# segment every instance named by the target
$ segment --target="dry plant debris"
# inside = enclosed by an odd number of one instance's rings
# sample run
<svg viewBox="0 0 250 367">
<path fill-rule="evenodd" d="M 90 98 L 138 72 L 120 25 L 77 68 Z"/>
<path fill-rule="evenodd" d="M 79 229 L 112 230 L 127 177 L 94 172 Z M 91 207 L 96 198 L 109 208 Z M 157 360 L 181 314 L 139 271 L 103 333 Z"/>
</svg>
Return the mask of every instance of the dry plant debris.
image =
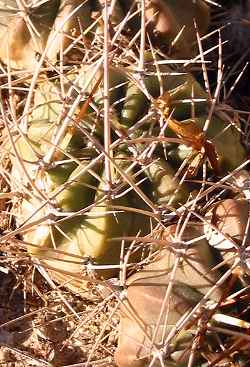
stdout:
<svg viewBox="0 0 250 367">
<path fill-rule="evenodd" d="M 244 79 L 249 76 L 247 51 L 240 60 L 233 42 L 245 45 L 242 34 L 249 40 L 249 1 L 169 0 L 2 0 L 0 8 L 0 87 L 0 174 L 1 245 L 0 284 L 0 364 L 4 366 L 45 366 L 192 367 L 228 366 L 240 367 L 249 365 L 250 318 L 249 307 L 250 266 L 249 241 L 249 95 Z"/>
</svg>

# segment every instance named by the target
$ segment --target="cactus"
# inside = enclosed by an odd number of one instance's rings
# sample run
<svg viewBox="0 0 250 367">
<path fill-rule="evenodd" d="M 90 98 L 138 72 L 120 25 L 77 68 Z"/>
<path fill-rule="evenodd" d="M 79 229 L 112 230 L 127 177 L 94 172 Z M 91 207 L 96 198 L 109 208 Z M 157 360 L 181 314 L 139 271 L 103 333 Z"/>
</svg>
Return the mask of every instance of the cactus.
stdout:
<svg viewBox="0 0 250 367">
<path fill-rule="evenodd" d="M 116 353 L 116 361 L 119 366 L 143 366 L 150 362 L 152 354 L 171 331 L 171 330 L 185 312 L 200 301 L 211 285 L 219 279 L 219 273 L 214 272 L 210 273 L 210 266 L 213 267 L 213 260 L 207 242 L 200 241 L 192 248 L 188 249 L 186 255 L 189 260 L 187 264 L 183 258 L 183 264 L 180 263 L 175 272 L 174 280 L 172 286 L 172 295 L 171 299 L 167 300 L 166 295 L 176 260 L 176 255 L 172 253 L 167 249 L 163 250 L 161 254 L 152 264 L 145 266 L 144 270 L 133 275 L 128 281 L 127 297 L 123 304 L 121 312 L 121 320 L 119 342 L 119 346 Z M 192 329 L 183 331 L 172 343 L 181 344 L 185 340 L 187 344 L 192 340 L 195 332 L 195 326 L 192 324 Z M 183 240 L 188 240 L 199 233 L 199 228 L 188 228 L 184 233 Z M 171 241 L 171 233 L 175 233 L 176 227 L 171 225 L 164 235 L 165 240 Z M 188 358 L 184 351 L 180 356 L 179 362 L 184 364 L 188 362 Z M 220 299 L 221 293 L 220 288 L 215 295 L 211 296 L 212 300 Z M 152 337 L 154 340 L 153 346 L 151 343 Z"/>
<path fill-rule="evenodd" d="M 94 363 L 105 354 L 104 363 L 117 363 L 118 367 L 147 366 L 208 366 L 212 360 L 222 361 L 234 358 L 234 333 L 229 330 L 232 325 L 244 329 L 248 324 L 240 312 L 245 306 L 244 290 L 234 295 L 239 284 L 245 286 L 248 270 L 241 274 L 242 253 L 232 254 L 238 262 L 235 269 L 231 257 L 214 244 L 216 232 L 226 245 L 225 237 L 236 235 L 236 242 L 242 242 L 247 225 L 248 201 L 228 192 L 233 183 L 224 177 L 245 163 L 247 155 L 242 143 L 240 125 L 231 112 L 222 113 L 200 79 L 201 64 L 195 65 L 198 59 L 197 32 L 200 36 L 206 33 L 210 19 L 210 6 L 207 1 L 162 0 L 142 1 L 65 0 L 26 3 L 12 0 L 3 2 L 0 10 L 3 20 L 0 26 L 2 82 L 0 107 L 3 127 L 1 141 L 2 157 L 2 175 L 10 187 L 2 196 L 10 215 L 14 218 L 9 228 L 3 232 L 3 244 L 14 242 L 6 252 L 21 258 L 30 269 L 31 264 L 46 280 L 70 315 L 79 318 L 74 308 L 78 298 L 86 316 L 79 330 L 92 322 L 86 335 L 90 335 L 91 342 L 81 361 L 62 361 L 45 357 L 54 365 L 66 365 L 74 363 Z M 233 217 L 242 217 L 236 233 L 228 231 L 231 227 L 218 222 L 230 202 L 234 204 Z M 59 355 L 74 338 L 74 333 L 58 347 Z M 93 315 L 100 318 L 95 336 L 91 334 L 94 329 Z M 42 293 L 35 277 L 35 292 Z M 220 195 L 230 195 L 221 205 Z M 224 336 L 222 325 L 224 321 L 228 325 Z M 95 311 L 86 310 L 91 303 Z M 231 347 L 233 356 L 225 354 Z M 10 208 L 5 200 L 10 196 Z M 246 360 L 243 352 L 239 359 Z M 8 168 L 3 164 L 8 159 Z"/>
</svg>

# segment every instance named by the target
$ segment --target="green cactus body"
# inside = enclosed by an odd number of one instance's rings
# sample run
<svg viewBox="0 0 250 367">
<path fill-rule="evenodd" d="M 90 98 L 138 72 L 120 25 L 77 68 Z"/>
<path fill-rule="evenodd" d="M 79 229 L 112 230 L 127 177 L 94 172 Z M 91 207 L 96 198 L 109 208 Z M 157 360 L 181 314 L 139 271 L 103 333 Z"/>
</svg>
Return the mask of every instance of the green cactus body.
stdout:
<svg viewBox="0 0 250 367">
<path fill-rule="evenodd" d="M 69 274 L 75 275 L 81 271 L 81 257 L 90 258 L 94 263 L 106 265 L 119 263 L 121 247 L 121 241 L 111 241 L 115 237 L 121 237 L 127 235 L 131 224 L 131 217 L 125 213 L 117 211 L 112 207 L 116 205 L 128 206 L 128 202 L 126 198 L 112 200 L 105 200 L 100 204 L 96 204 L 93 208 L 89 210 L 87 216 L 79 216 L 67 219 L 58 226 L 59 230 L 54 226 L 51 233 L 45 237 L 43 242 L 40 242 L 41 247 L 46 250 L 36 252 L 36 256 L 43 257 L 45 263 L 58 270 L 58 275 L 66 270 Z M 95 272 L 100 276 L 109 277 L 116 275 L 118 269 L 107 269 Z M 53 247 L 54 242 L 58 250 L 66 253 L 57 253 Z M 74 259 L 74 255 L 78 256 L 78 259 Z M 53 249 L 50 252 L 49 248 Z"/>
<path fill-rule="evenodd" d="M 118 68 L 110 67 L 109 72 L 109 90 L 110 88 L 109 95 L 109 101 L 111 106 L 116 102 L 123 98 L 124 96 L 129 82 L 125 72 L 120 71 Z M 121 103 L 115 105 L 115 109 L 120 113 L 121 109 Z"/>
<path fill-rule="evenodd" d="M 57 121 L 58 115 L 60 114 L 62 106 L 62 102 L 60 99 L 60 91 L 56 84 L 46 80 L 40 83 L 39 84 L 35 91 L 34 100 L 34 108 L 29 118 L 31 124 L 36 123 L 44 123 L 51 124 Z"/>
<path fill-rule="evenodd" d="M 199 116 L 207 112 L 207 94 L 198 82 L 190 75 L 185 75 L 183 76 L 177 76 L 176 79 L 180 84 L 169 91 L 170 95 L 171 106 L 170 107 L 173 111 L 173 117 L 179 120 L 184 120 L 192 116 L 192 108 L 194 111 L 194 116 Z"/>
<path fill-rule="evenodd" d="M 58 129 L 59 121 L 58 119 L 62 109 L 62 102 L 59 98 L 59 90 L 54 83 L 50 82 L 46 80 L 38 85 L 38 87 L 35 91 L 34 100 L 34 108 L 29 118 L 29 125 L 28 129 L 27 136 L 30 140 L 40 145 L 40 152 L 45 155 L 51 147 L 55 134 Z"/>
<path fill-rule="evenodd" d="M 81 251 L 94 259 L 98 263 L 103 264 L 108 263 L 115 264 L 119 263 L 120 254 L 121 248 L 120 241 L 112 241 L 113 238 L 126 236 L 131 225 L 131 216 L 127 213 L 121 211 L 114 208 L 114 206 L 128 206 L 128 202 L 127 198 L 119 198 L 121 199 L 110 200 L 106 200 L 95 206 L 88 213 L 88 217 L 79 228 L 77 232 L 77 237 L 80 245 Z"/>
<path fill-rule="evenodd" d="M 184 184 L 180 185 L 178 179 L 174 178 L 175 172 L 167 162 L 162 159 L 158 159 L 153 162 L 145 171 L 145 173 L 148 177 L 152 185 L 153 191 L 153 197 L 155 202 L 159 205 L 164 205 L 169 204 L 174 206 L 185 202 L 188 196 L 188 191 Z"/>
<path fill-rule="evenodd" d="M 159 70 L 161 75 L 163 92 L 168 91 L 170 96 L 170 103 L 169 107 L 170 111 L 173 111 L 172 116 L 179 120 L 183 120 L 191 117 L 193 109 L 196 117 L 206 113 L 207 109 L 207 94 L 202 87 L 191 74 L 179 74 L 167 65 L 159 64 Z M 128 84 L 125 100 L 121 113 L 121 124 L 127 127 L 130 127 L 147 113 L 150 103 L 149 99 L 139 86 L 135 84 L 135 82 L 131 80 Z M 148 93 L 153 99 L 159 97 L 160 93 L 160 83 L 155 66 L 149 66 L 147 73 L 151 74 L 143 78 L 144 85 Z M 145 56 L 145 60 L 153 65 L 152 55 L 146 54 Z"/>
<path fill-rule="evenodd" d="M 111 213 L 116 209 L 112 209 L 114 205 L 119 205 L 128 206 L 128 200 L 122 198 L 111 201 L 104 200 L 102 204 L 98 204 L 88 211 L 87 218 L 83 215 L 76 216 L 66 219 L 60 223 L 44 224 L 40 225 L 34 230 L 30 230 L 23 238 L 35 246 L 27 246 L 31 255 L 37 257 L 43 262 L 58 271 L 59 278 L 65 271 L 73 276 L 80 273 L 82 258 L 91 257 L 96 264 L 119 264 L 121 246 L 120 242 L 113 242 L 111 238 L 127 235 L 131 224 L 131 216 L 121 212 Z M 101 271 L 99 275 L 110 277 L 118 271 L 113 269 L 111 270 Z M 30 203 L 31 211 L 34 207 Z M 55 277 L 57 280 L 57 274 L 55 273 Z M 86 194 L 85 200 L 88 199 Z M 79 281 L 78 286 L 81 286 Z"/>
<path fill-rule="evenodd" d="M 221 167 L 224 172 L 230 171 L 236 168 L 245 161 L 247 156 L 246 151 L 241 142 L 241 135 L 239 126 L 236 124 L 232 125 L 229 121 L 227 122 L 220 119 L 221 118 L 214 117 L 210 124 L 210 129 L 209 134 L 216 148 L 218 154 Z"/>
<path fill-rule="evenodd" d="M 150 103 L 147 97 L 146 96 L 138 86 L 133 83 L 135 82 L 130 82 L 127 90 L 124 104 L 121 113 L 121 117 L 120 121 L 121 125 L 126 127 L 130 127 L 142 117 L 146 112 L 148 108 Z M 145 80 L 145 85 L 147 84 Z M 150 85 L 152 86 L 151 82 Z"/>
<path fill-rule="evenodd" d="M 47 170 L 47 175 L 48 175 L 51 182 L 51 190 L 54 190 L 59 186 L 66 182 L 69 178 L 72 173 L 77 167 L 77 163 L 75 162 L 70 161 L 58 165 L 55 167 L 51 168 Z"/>
<path fill-rule="evenodd" d="M 211 140 L 215 147 L 218 155 L 219 163 L 220 168 L 222 173 L 234 169 L 243 163 L 246 158 L 246 152 L 241 142 L 241 135 L 239 131 L 236 126 L 232 126 L 230 123 L 216 117 L 213 117 L 210 123 L 206 136 Z M 172 150 L 169 155 L 173 160 L 179 164 L 186 158 L 190 157 L 192 150 L 191 148 L 184 145 L 179 145 L 177 148 Z M 207 118 L 206 116 L 201 116 L 201 117 L 194 119 L 200 129 L 203 129 L 203 127 Z M 182 121 L 183 124 L 187 123 L 191 120 Z"/>
<path fill-rule="evenodd" d="M 94 175 L 98 176 L 98 170 L 100 173 L 100 166 L 95 168 L 93 175 L 89 170 L 85 170 L 85 169 L 89 163 L 89 161 L 84 162 L 73 171 L 68 178 L 69 185 L 68 185 L 56 196 L 56 200 L 58 208 L 65 212 L 74 212 L 78 211 L 91 204 L 94 199 L 97 181 L 97 179 Z"/>
<path fill-rule="evenodd" d="M 111 105 L 118 100 L 123 97 L 126 89 L 126 85 L 128 81 L 125 72 L 115 67 L 111 66 L 109 69 L 109 99 Z M 94 66 L 85 66 L 85 65 L 79 69 L 77 72 L 72 74 L 70 78 L 75 80 L 76 87 L 82 89 L 87 81 L 89 77 L 94 71 Z M 86 88 L 85 93 L 89 94 L 92 93 L 93 89 L 100 79 L 100 86 L 102 83 L 102 78 L 103 72 L 100 68 L 95 74 L 94 77 Z M 97 92 L 94 93 L 93 99 L 97 105 L 103 105 L 103 95 L 101 90 L 98 86 Z"/>
<path fill-rule="evenodd" d="M 89 160 L 73 170 L 71 174 L 72 166 L 58 166 L 51 177 L 51 169 L 47 174 L 54 184 L 57 182 L 72 183 L 54 198 L 59 210 L 73 213 L 88 206 L 94 204 L 84 215 L 76 215 L 70 218 L 66 218 L 59 222 L 42 224 L 33 230 L 28 232 L 26 239 L 37 246 L 27 246 L 32 256 L 36 256 L 52 268 L 58 270 L 58 274 L 54 274 L 56 279 L 61 279 L 63 271 L 74 275 L 79 274 L 81 267 L 81 257 L 89 257 L 98 265 L 119 265 L 122 239 L 128 236 L 148 233 L 150 229 L 150 221 L 142 212 L 129 211 L 131 207 L 141 210 L 145 209 L 145 204 L 133 193 L 129 193 L 118 198 L 112 199 L 104 198 L 104 175 L 100 180 L 100 184 L 90 171 L 84 172 L 84 166 L 88 166 Z M 119 153 L 114 157 L 121 170 L 129 167 L 130 163 L 127 154 Z M 109 268 L 97 271 L 98 276 L 110 277 L 117 274 L 117 268 Z M 141 257 L 141 249 L 131 256 L 130 262 Z M 119 184 L 121 177 L 118 170 L 114 177 Z M 30 202 L 27 208 L 30 212 L 36 203 Z M 93 168 L 97 176 L 100 172 L 100 165 Z M 49 196 L 55 196 L 52 191 Z M 117 236 L 121 239 L 114 240 Z M 46 213 L 46 208 L 42 213 Z"/>
<path fill-rule="evenodd" d="M 125 99 L 121 113 L 121 124 L 126 127 L 130 127 L 146 114 L 148 109 L 150 105 L 150 101 L 146 95 L 142 90 L 135 82 L 134 80 L 130 80 L 128 84 Z M 160 93 L 160 86 L 158 77 L 154 66 L 150 66 L 148 72 L 150 75 L 143 77 L 143 82 L 148 94 L 153 98 L 157 98 Z M 146 53 L 145 57 L 145 61 L 153 64 L 152 56 Z M 160 66 L 160 72 L 170 72 L 169 68 L 164 65 Z M 166 76 L 163 76 L 163 83 L 164 91 L 167 84 Z"/>
<path fill-rule="evenodd" d="M 132 201 L 135 205 L 131 197 L 131 193 L 126 194 L 114 199 L 105 198 L 105 177 L 103 173 L 103 178 L 98 187 L 93 202 L 96 203 L 93 208 L 88 211 L 87 217 L 77 231 L 78 240 L 83 252 L 94 258 L 99 263 L 106 264 L 118 264 L 120 259 L 121 244 L 121 240 L 113 241 L 112 238 L 128 236 L 130 233 L 132 228 L 135 224 L 135 214 L 118 207 L 130 208 Z M 126 153 L 119 153 L 115 155 L 115 160 L 120 169 L 124 170 L 129 167 L 130 162 Z M 121 179 L 120 172 L 115 170 L 113 176 L 114 182 L 120 183 Z"/>
</svg>

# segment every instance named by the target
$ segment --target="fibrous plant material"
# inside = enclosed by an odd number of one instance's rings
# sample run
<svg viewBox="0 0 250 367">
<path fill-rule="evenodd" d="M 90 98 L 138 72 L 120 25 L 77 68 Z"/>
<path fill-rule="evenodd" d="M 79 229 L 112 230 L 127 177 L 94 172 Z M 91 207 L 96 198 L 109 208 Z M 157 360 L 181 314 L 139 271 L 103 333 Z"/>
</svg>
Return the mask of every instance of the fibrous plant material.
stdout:
<svg viewBox="0 0 250 367">
<path fill-rule="evenodd" d="M 93 365 L 101 363 L 122 366 L 166 365 L 209 366 L 225 360 L 234 363 L 238 359 L 246 360 L 242 345 L 236 346 L 235 335 L 241 337 L 248 324 L 245 304 L 247 283 L 241 253 L 234 256 L 235 262 L 216 250 L 207 233 L 214 232 L 224 239 L 230 235 L 214 216 L 217 208 L 230 202 L 239 207 L 235 221 L 242 215 L 241 232 L 236 241 L 244 241 L 242 234 L 247 227 L 246 199 L 236 197 L 232 178 L 237 170 L 247 165 L 247 154 L 242 142 L 241 115 L 228 106 L 220 103 L 223 69 L 219 63 L 218 82 L 216 90 L 209 87 L 202 45 L 210 20 L 210 6 L 208 1 L 90 1 L 50 1 L 26 3 L 18 1 L 3 3 L 1 11 L 7 16 L 3 23 L 1 58 L 1 153 L 8 165 L 1 164 L 1 173 L 8 191 L 3 196 L 7 214 L 13 219 L 2 235 L 3 256 L 12 264 L 10 269 L 28 268 L 25 288 L 29 298 L 35 292 L 56 318 L 67 319 L 69 332 L 52 351 L 41 350 L 35 354 L 55 366 L 82 363 Z M 57 355 L 67 347 L 80 348 L 79 360 L 64 361 Z M 51 304 L 55 294 L 55 305 L 60 305 L 60 316 Z M 58 323 L 42 319 L 44 331 L 48 323 Z M 30 311 L 41 312 L 31 302 Z M 39 337 L 47 340 L 40 328 L 39 318 Z M 238 327 L 236 335 L 231 325 Z"/>
</svg>

